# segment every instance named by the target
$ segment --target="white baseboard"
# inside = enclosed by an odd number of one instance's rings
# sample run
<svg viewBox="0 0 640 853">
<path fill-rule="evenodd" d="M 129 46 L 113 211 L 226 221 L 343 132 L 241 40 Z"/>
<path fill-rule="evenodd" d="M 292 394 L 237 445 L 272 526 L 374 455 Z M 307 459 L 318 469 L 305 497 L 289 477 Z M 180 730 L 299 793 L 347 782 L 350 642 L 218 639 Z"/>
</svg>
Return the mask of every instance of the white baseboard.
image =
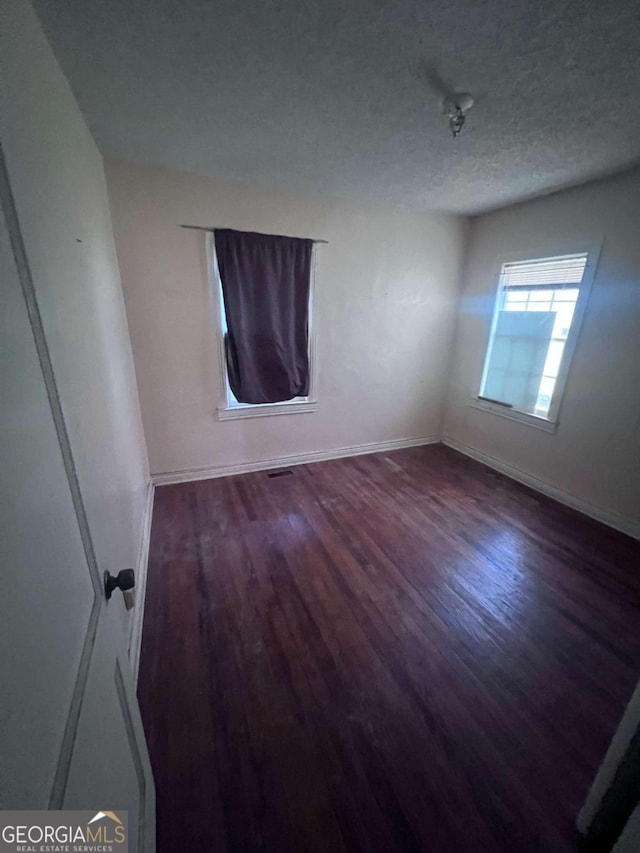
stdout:
<svg viewBox="0 0 640 853">
<path fill-rule="evenodd" d="M 197 468 L 152 474 L 152 481 L 155 486 L 173 484 L 234 475 L 335 459 L 353 456 L 390 451 L 405 448 L 441 442 L 439 436 L 424 437 L 375 442 L 323 451 L 316 451 L 255 462 L 233 465 Z"/>
<path fill-rule="evenodd" d="M 522 470 L 475 449 L 452 438 L 446 436 L 442 438 L 442 443 L 535 490 L 600 522 L 634 538 L 640 539 L 640 523 L 630 518 L 613 513 L 601 507 L 569 494 L 558 488 Z"/>
<path fill-rule="evenodd" d="M 145 602 L 148 562 L 155 487 L 151 479 L 147 488 L 140 543 L 135 573 L 136 579 L 136 601 L 133 610 L 129 643 L 129 659 L 132 671 L 134 685 L 137 685 Z"/>
</svg>

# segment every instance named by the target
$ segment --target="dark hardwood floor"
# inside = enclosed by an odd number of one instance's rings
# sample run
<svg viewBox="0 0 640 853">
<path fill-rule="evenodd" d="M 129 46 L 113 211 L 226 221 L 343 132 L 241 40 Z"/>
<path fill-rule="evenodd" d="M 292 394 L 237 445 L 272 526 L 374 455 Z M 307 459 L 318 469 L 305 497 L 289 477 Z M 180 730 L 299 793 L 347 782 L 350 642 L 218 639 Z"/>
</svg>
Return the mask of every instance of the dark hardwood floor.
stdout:
<svg viewBox="0 0 640 853">
<path fill-rule="evenodd" d="M 640 673 L 640 544 L 531 491 L 441 445 L 294 467 L 289 475 L 270 478 L 266 472 L 157 488 L 138 692 L 157 785 L 159 853 L 246 851 L 338 853 L 344 851 L 460 853 L 576 850 L 574 820 Z"/>
</svg>

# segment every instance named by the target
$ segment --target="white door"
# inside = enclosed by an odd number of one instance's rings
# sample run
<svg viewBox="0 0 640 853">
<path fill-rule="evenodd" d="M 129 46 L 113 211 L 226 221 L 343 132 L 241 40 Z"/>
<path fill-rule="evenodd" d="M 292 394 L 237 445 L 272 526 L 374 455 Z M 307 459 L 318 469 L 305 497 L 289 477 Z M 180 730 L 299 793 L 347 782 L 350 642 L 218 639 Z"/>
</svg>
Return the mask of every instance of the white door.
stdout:
<svg viewBox="0 0 640 853">
<path fill-rule="evenodd" d="M 155 850 L 155 802 L 152 776 L 126 652 L 122 596 L 118 589 L 107 603 L 82 495 L 75 471 L 73 448 L 69 442 L 16 215 L 0 149 L 0 289 L 0 561 L 2 584 L 0 591 L 0 809 L 85 809 L 129 812 L 129 851 Z M 120 531 L 100 529 L 101 541 L 110 535 L 115 543 Z M 126 566 L 111 566 L 113 575 Z"/>
</svg>

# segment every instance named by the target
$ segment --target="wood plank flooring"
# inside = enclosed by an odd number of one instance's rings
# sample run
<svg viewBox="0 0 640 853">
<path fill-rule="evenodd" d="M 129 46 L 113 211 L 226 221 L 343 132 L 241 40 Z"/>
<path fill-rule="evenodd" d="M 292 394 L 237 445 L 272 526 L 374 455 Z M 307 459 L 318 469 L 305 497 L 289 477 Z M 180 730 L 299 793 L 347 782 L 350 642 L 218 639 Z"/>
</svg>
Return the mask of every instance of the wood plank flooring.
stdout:
<svg viewBox="0 0 640 853">
<path fill-rule="evenodd" d="M 461 853 L 577 850 L 574 820 L 640 673 L 640 544 L 531 491 L 441 445 L 299 466 L 287 475 L 270 478 L 266 472 L 157 488 L 155 503 L 138 693 L 157 786 L 159 852 L 216 851 L 286 853 L 359 851 Z"/>
</svg>

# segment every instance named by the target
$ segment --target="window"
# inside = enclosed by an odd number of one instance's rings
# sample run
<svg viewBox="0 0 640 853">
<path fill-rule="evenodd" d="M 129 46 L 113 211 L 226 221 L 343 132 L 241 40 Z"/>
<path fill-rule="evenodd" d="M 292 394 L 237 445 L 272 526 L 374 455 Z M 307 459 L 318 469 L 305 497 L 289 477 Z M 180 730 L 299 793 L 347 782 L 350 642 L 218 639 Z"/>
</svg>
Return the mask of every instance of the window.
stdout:
<svg viewBox="0 0 640 853">
<path fill-rule="evenodd" d="M 556 421 L 563 390 L 586 302 L 593 269 L 593 253 L 581 252 L 576 254 L 504 263 L 501 269 L 497 297 L 478 399 L 483 407 L 521 420 L 534 419 L 552 424 Z"/>
<path fill-rule="evenodd" d="M 298 396 L 282 402 L 268 403 L 246 403 L 238 401 L 231 387 L 229 378 L 225 348 L 225 341 L 228 331 L 221 277 L 218 266 L 213 235 L 208 240 L 208 257 L 213 291 L 214 317 L 217 331 L 220 371 L 220 385 L 221 391 L 217 409 L 218 419 L 222 420 L 282 414 L 313 412 L 316 408 L 315 388 L 316 384 L 315 343 L 315 334 L 313 320 L 313 298 L 316 273 L 316 245 L 312 250 L 310 279 L 309 284 L 308 321 L 309 391 L 308 395 L 303 397 Z"/>
</svg>

